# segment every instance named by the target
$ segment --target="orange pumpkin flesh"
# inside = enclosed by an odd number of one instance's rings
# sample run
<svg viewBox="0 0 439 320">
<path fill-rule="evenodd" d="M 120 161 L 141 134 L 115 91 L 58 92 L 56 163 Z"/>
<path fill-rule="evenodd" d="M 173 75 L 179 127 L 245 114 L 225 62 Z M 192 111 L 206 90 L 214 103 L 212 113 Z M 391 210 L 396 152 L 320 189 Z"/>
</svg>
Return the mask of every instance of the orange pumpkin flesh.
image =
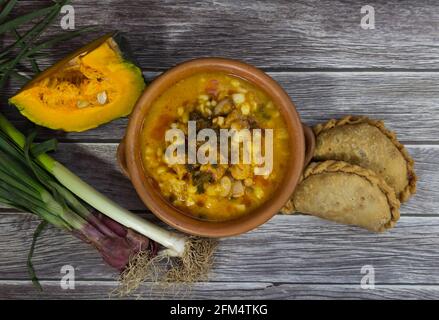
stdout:
<svg viewBox="0 0 439 320">
<path fill-rule="evenodd" d="M 24 87 L 18 94 L 8 100 L 15 105 L 23 115 L 36 124 L 53 129 L 61 129 L 65 131 L 83 131 L 93 128 L 117 118 L 130 114 L 138 98 L 143 91 L 145 84 L 140 69 L 129 61 L 124 60 L 117 44 L 109 34 L 82 48 L 58 63 L 41 74 Z"/>
</svg>

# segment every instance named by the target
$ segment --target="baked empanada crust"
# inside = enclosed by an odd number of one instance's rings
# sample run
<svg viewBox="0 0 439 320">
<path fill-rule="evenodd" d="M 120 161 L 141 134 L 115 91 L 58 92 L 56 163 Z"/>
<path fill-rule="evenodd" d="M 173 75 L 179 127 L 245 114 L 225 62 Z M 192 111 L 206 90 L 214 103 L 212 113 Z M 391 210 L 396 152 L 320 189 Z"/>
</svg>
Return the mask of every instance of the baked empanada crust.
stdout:
<svg viewBox="0 0 439 320">
<path fill-rule="evenodd" d="M 414 170 L 414 162 L 403 145 L 397 139 L 394 133 L 386 129 L 382 121 L 374 120 L 364 117 L 347 116 L 339 120 L 331 120 L 323 124 L 316 125 L 313 129 L 316 136 L 316 147 L 314 155 L 314 161 L 333 160 L 339 160 L 344 161 L 364 167 L 372 170 L 383 177 L 386 182 L 394 189 L 399 199 L 403 202 L 407 201 L 416 190 L 416 176 Z"/>
<path fill-rule="evenodd" d="M 394 190 L 379 176 L 372 171 L 364 168 L 341 161 L 328 160 L 328 161 L 311 163 L 306 169 L 302 180 L 288 204 L 283 209 L 284 213 L 295 211 L 309 214 L 337 222 L 362 227 L 375 232 L 381 232 L 393 227 L 400 216 L 399 211 L 400 203 L 395 194 Z"/>
</svg>

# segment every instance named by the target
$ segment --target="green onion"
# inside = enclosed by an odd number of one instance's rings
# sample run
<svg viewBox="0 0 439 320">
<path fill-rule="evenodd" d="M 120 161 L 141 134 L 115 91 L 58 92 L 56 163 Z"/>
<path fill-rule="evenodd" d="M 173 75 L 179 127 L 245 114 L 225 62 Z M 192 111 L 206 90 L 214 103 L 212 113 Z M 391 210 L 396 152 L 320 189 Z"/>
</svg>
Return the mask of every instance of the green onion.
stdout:
<svg viewBox="0 0 439 320">
<path fill-rule="evenodd" d="M 17 40 L 15 44 L 16 45 L 20 45 L 23 49 L 26 46 L 24 42 L 23 39 L 25 39 L 21 37 L 17 30 L 13 29 L 14 33 Z M 33 71 L 33 72 L 37 74 L 41 72 L 34 58 L 30 57 L 29 60 L 30 60 Z M 23 41 L 23 42 L 19 42 L 22 41 Z"/>
<path fill-rule="evenodd" d="M 15 5 L 18 1 L 19 0 L 11 0 L 6 3 L 7 4 L 0 3 L 0 6 L 4 5 L 4 7 L 2 11 L 0 13 L 0 23 L 1 23 L 5 20 L 8 15 L 12 10 Z"/>
<path fill-rule="evenodd" d="M 0 116 L 2 124 L 0 135 L 0 202 L 13 207 L 35 214 L 52 225 L 70 232 L 94 246 L 102 255 L 105 261 L 111 266 L 121 271 L 129 264 L 130 258 L 140 251 L 154 249 L 154 244 L 144 237 L 136 235 L 136 241 L 132 241 L 132 231 L 113 221 L 104 220 L 97 212 L 88 208 L 52 175 L 41 163 L 50 164 L 51 168 L 57 163 L 44 152 L 51 150 L 57 146 L 53 139 L 40 144 L 33 144 L 35 134 L 31 134 L 27 139 L 8 122 L 1 114 Z M 30 273 L 35 281 L 35 276 L 32 265 L 28 263 Z M 34 238 L 38 236 L 39 230 L 38 228 Z"/>
<path fill-rule="evenodd" d="M 47 27 L 58 14 L 60 9 L 60 4 L 56 4 L 51 7 L 38 10 L 37 12 L 43 12 L 45 16 L 48 12 L 49 14 L 41 21 L 28 33 L 29 37 L 36 37 L 46 29 Z M 4 73 L 2 79 L 0 79 L 0 88 L 2 87 L 9 75 L 22 58 L 26 56 L 27 50 L 31 47 L 32 43 L 28 42 L 23 45 L 23 47 L 19 53 L 4 69 Z M 2 32 L 2 30 L 14 29 L 20 25 L 20 23 L 10 23 L 17 20 L 21 21 L 20 19 L 27 16 L 32 15 L 32 13 L 18 18 L 10 22 L 0 26 L 0 35 Z"/>
<path fill-rule="evenodd" d="M 166 230 L 157 226 L 121 207 L 117 204 L 100 193 L 95 189 L 83 181 L 68 169 L 45 153 L 40 153 L 35 159 L 37 163 L 54 177 L 68 190 L 99 211 L 128 228 L 132 229 L 140 233 L 161 244 L 169 249 L 168 253 L 173 256 L 183 256 L 185 249 L 186 237 Z M 0 129 L 19 147 L 24 150 L 26 143 L 26 138 L 0 113 Z"/>
<path fill-rule="evenodd" d="M 22 72 L 17 72 L 16 70 L 12 70 L 9 75 L 10 76 L 15 78 L 21 81 L 26 82 L 30 80 L 32 78 L 26 74 Z M 2 72 L 0 72 L 0 78 L 4 77 L 5 74 Z"/>
<path fill-rule="evenodd" d="M 47 220 L 43 220 L 38 226 L 34 233 L 32 242 L 31 247 L 28 254 L 27 264 L 30 277 L 33 284 L 42 292 L 42 288 L 39 282 L 33 266 L 32 259 L 36 244 L 38 238 L 41 233 L 48 224 Z"/>
<path fill-rule="evenodd" d="M 68 230 L 80 238 L 92 244 L 100 251 L 106 262 L 123 271 L 135 253 L 149 248 L 148 260 L 152 258 L 152 265 L 155 261 L 156 248 L 152 242 L 147 242 L 148 238 L 165 247 L 157 255 L 158 260 L 174 257 L 179 259 L 177 263 L 171 263 L 172 268 L 165 273 L 165 278 L 184 282 L 198 280 L 205 277 L 212 263 L 212 254 L 216 244 L 213 240 L 196 238 L 169 231 L 150 222 L 123 208 L 83 181 L 68 169 L 43 151 L 50 150 L 55 142 L 48 142 L 40 147 L 33 144 L 34 133 L 27 138 L 20 132 L 0 113 L 0 146 L 0 172 L 5 173 L 9 170 L 11 177 L 0 176 L 0 199 L 6 199 L 5 203 L 34 213 L 55 226 Z M 130 263 L 122 275 L 126 288 L 121 289 L 124 295 L 128 293 L 151 275 L 144 270 L 132 270 L 137 268 Z M 85 207 L 74 195 L 104 215 L 94 214 Z M 140 262 L 141 267 L 156 269 L 148 263 Z M 120 229 L 123 230 L 125 238 L 115 237 Z M 12 183 L 11 176 L 20 182 L 20 186 Z M 7 189 L 3 188 L 1 182 L 7 185 Z"/>
<path fill-rule="evenodd" d="M 39 68 L 35 61 L 33 56 L 42 50 L 51 47 L 57 43 L 71 39 L 95 28 L 89 27 L 81 28 L 75 31 L 55 36 L 47 40 L 34 44 L 34 41 L 42 34 L 58 15 L 63 5 L 67 4 L 70 0 L 62 0 L 49 7 L 41 9 L 3 23 L 3 21 L 7 16 L 14 6 L 15 1 L 11 1 L 6 4 L 0 13 L 0 34 L 9 31 L 15 35 L 16 41 L 11 45 L 0 52 L 0 89 L 5 84 L 7 79 L 11 76 L 22 79 L 26 77 L 16 69 L 17 65 L 25 58 L 29 59 L 34 72 L 39 72 Z M 36 18 L 44 17 L 21 37 L 16 31 L 18 27 Z M 18 52 L 13 53 L 15 48 L 19 48 Z M 7 55 L 14 58 L 8 59 Z"/>
<path fill-rule="evenodd" d="M 46 153 L 56 148 L 56 143 L 54 139 L 38 144 L 33 143 L 36 133 L 30 134 L 27 138 L 20 132 L 0 113 L 0 203 L 28 212 L 32 212 L 48 223 L 72 233 L 79 238 L 91 244 L 97 249 L 108 264 L 122 271 L 120 294 L 125 295 L 136 289 L 141 282 L 147 279 L 157 280 L 157 270 L 164 271 L 164 280 L 181 282 L 201 280 L 206 276 L 212 262 L 212 255 L 217 242 L 210 240 L 187 236 L 163 229 L 123 208 L 100 193 Z M 58 14 L 62 5 L 69 1 L 64 0 L 51 6 L 3 23 L 0 27 L 0 34 L 7 31 L 13 31 L 17 41 L 0 54 L 0 89 L 3 87 L 8 77 L 28 78 L 15 68 L 24 59 L 29 59 L 35 73 L 39 68 L 33 57 L 40 51 L 79 35 L 93 28 L 86 28 L 60 35 L 39 43 L 34 44 L 34 39 L 42 33 Z M 34 283 L 38 282 L 31 260 L 37 238 L 46 224 L 41 224 L 35 232 L 28 260 L 29 273 Z M 19 25 L 44 15 L 48 15 L 22 36 L 15 30 Z M 4 6 L 0 14 L 0 23 L 4 20 L 15 5 L 15 0 Z M 156 265 L 165 258 L 168 268 L 162 269 Z M 7 58 L 15 48 L 20 48 L 11 60 Z M 165 248 L 157 253 L 156 243 L 161 244 Z M 0 5 L 5 3 L 0 0 Z"/>
<path fill-rule="evenodd" d="M 54 46 L 55 44 L 69 40 L 82 34 L 91 31 L 96 30 L 97 26 L 90 26 L 88 27 L 84 27 L 74 31 L 68 33 L 55 36 L 53 38 L 43 42 L 36 44 L 35 47 L 30 50 L 29 51 L 25 56 L 26 57 L 33 55 L 44 49 L 50 48 Z"/>
<path fill-rule="evenodd" d="M 60 8 L 60 4 L 56 4 L 49 7 L 40 9 L 19 17 L 9 21 L 1 25 L 0 26 L 0 34 L 1 34 L 7 31 L 14 29 L 27 22 L 39 17 L 44 16 L 53 11 Z M 4 10 L 8 8 L 4 8 L 2 11 L 2 15 Z"/>
</svg>

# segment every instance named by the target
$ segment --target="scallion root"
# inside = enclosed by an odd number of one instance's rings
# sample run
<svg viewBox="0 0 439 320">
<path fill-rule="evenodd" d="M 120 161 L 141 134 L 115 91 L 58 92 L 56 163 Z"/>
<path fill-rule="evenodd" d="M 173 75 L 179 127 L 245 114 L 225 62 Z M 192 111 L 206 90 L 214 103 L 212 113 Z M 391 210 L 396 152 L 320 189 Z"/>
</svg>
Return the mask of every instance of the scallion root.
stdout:
<svg viewBox="0 0 439 320">
<path fill-rule="evenodd" d="M 131 258 L 129 264 L 121 274 L 119 280 L 119 287 L 109 294 L 115 296 L 121 297 L 129 295 L 135 292 L 143 282 L 148 281 L 157 286 L 165 288 L 170 288 L 174 284 L 189 284 L 207 280 L 209 271 L 212 267 L 214 254 L 217 244 L 217 240 L 195 237 L 188 237 L 185 244 L 185 250 L 181 257 L 170 256 L 165 249 L 152 258 L 149 252 L 142 251 Z"/>
<path fill-rule="evenodd" d="M 207 280 L 208 273 L 213 264 L 213 256 L 217 243 L 217 241 L 213 239 L 200 238 L 196 237 L 190 237 L 186 243 L 183 256 L 179 259 L 173 259 L 173 265 L 167 272 L 164 280 L 167 282 L 188 283 Z"/>
</svg>

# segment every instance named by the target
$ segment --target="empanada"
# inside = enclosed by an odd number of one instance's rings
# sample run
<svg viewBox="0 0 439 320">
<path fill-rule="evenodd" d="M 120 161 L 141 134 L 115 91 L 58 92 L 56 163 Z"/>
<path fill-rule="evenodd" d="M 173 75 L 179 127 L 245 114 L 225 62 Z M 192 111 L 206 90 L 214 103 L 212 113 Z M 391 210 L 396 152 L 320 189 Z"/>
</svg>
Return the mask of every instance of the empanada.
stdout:
<svg viewBox="0 0 439 320">
<path fill-rule="evenodd" d="M 403 145 L 399 143 L 394 133 L 386 129 L 382 121 L 373 120 L 366 117 L 360 117 L 348 116 L 338 120 L 331 120 L 323 124 L 316 125 L 313 129 L 316 136 L 316 147 L 313 160 L 319 161 L 326 160 L 339 160 L 358 165 L 365 168 L 370 169 L 384 178 L 388 185 L 394 189 L 398 198 L 403 202 L 407 201 L 410 196 L 416 191 L 416 176 L 414 170 L 414 162 Z"/>
<path fill-rule="evenodd" d="M 399 211 L 400 203 L 395 194 L 394 190 L 379 176 L 370 170 L 341 161 L 328 160 L 323 162 L 314 162 L 309 165 L 304 173 L 303 179 L 296 189 L 295 193 L 282 211 L 285 213 L 293 211 L 309 214 L 337 222 L 362 227 L 372 231 L 379 232 L 392 228 L 399 218 Z"/>
</svg>

